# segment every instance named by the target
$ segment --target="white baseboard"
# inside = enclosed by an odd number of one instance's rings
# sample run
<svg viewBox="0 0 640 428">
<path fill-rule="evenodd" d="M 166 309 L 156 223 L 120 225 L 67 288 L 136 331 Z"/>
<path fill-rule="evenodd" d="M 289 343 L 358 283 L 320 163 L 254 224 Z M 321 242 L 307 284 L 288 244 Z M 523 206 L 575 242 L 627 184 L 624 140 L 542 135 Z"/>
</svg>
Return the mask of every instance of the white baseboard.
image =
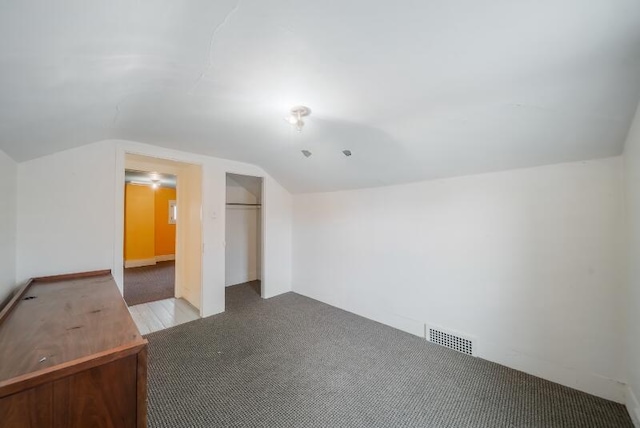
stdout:
<svg viewBox="0 0 640 428">
<path fill-rule="evenodd" d="M 126 268 L 132 268 L 137 267 L 150 266 L 154 265 L 158 262 L 175 260 L 175 253 L 170 255 L 160 255 L 153 258 L 144 259 L 140 259 L 125 261 L 124 266 Z"/>
<path fill-rule="evenodd" d="M 330 300 L 311 294 L 302 292 L 294 289 L 294 292 L 343 310 L 363 317 L 414 335 L 424 338 L 424 323 L 420 321 L 400 316 L 386 312 L 381 312 L 366 308 L 346 307 Z"/>
<path fill-rule="evenodd" d="M 258 272 L 247 272 L 249 273 L 233 274 L 228 276 L 225 280 L 225 287 L 227 287 L 252 281 L 260 279 Z"/>
<path fill-rule="evenodd" d="M 156 260 L 155 258 L 152 258 L 148 259 L 141 259 L 131 260 L 125 261 L 124 266 L 126 268 L 140 267 L 147 266 L 155 265 L 156 264 Z"/>
<path fill-rule="evenodd" d="M 473 334 L 477 348 L 475 356 L 566 386 L 606 399 L 620 403 L 625 403 L 625 384 L 616 380 L 581 370 L 564 367 L 559 364 L 498 346 L 488 342 Z M 377 311 L 371 308 L 358 308 L 354 306 L 346 307 L 330 299 L 304 292 L 294 288 L 294 292 L 303 295 L 341 309 L 420 337 L 424 337 L 425 322 L 407 318 L 393 313 Z"/>
<path fill-rule="evenodd" d="M 634 392 L 630 385 L 627 385 L 626 390 L 626 406 L 633 423 L 636 428 L 640 428 L 640 402 L 634 393 Z"/>
<path fill-rule="evenodd" d="M 564 366 L 555 362 L 542 359 L 538 357 L 525 354 L 512 349 L 503 348 L 480 338 L 478 342 L 478 357 L 512 368 L 543 379 L 547 380 L 593 395 L 622 404 L 625 403 L 625 393 L 626 383 L 590 372 Z"/>
</svg>

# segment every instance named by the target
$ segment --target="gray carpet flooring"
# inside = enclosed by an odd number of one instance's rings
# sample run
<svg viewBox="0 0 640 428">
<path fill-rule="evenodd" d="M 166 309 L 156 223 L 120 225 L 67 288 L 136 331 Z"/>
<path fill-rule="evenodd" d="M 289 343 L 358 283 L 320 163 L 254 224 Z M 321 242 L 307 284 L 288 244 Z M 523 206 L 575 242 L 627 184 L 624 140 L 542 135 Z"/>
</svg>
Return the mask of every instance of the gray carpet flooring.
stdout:
<svg viewBox="0 0 640 428">
<path fill-rule="evenodd" d="M 149 342 L 149 426 L 166 428 L 189 427 L 589 427 L 633 427 L 624 406 L 583 393 L 477 358 L 470 357 L 429 343 L 422 339 L 296 294 L 289 293 L 264 301 L 249 284 L 227 288 L 227 309 L 225 313 L 147 335 Z"/>
<path fill-rule="evenodd" d="M 165 261 L 156 263 L 157 265 L 132 268 L 128 268 L 124 270 L 124 299 L 129 306 L 160 300 L 171 298 L 175 295 L 174 289 L 175 281 L 175 261 Z"/>
</svg>

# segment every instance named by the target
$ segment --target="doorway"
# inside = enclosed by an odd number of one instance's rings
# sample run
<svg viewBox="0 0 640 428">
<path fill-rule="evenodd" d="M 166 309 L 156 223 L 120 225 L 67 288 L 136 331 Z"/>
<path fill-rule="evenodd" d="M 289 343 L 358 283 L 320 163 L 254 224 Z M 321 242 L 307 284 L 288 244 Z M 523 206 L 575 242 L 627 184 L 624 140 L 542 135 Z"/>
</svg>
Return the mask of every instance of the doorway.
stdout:
<svg viewBox="0 0 640 428">
<path fill-rule="evenodd" d="M 125 153 L 125 167 L 123 265 L 123 293 L 132 315 L 142 334 L 153 332 L 199 318 L 201 309 L 202 279 L 202 230 L 201 217 L 202 195 L 202 174 L 200 165 Z"/>
<path fill-rule="evenodd" d="M 227 307 L 232 307 L 237 304 L 241 304 L 248 299 L 260 298 L 262 294 L 262 255 L 263 249 L 262 240 L 262 203 L 263 179 L 259 177 L 227 173 L 226 178 L 225 253 L 225 280 Z"/>
<path fill-rule="evenodd" d="M 125 169 L 124 266 L 124 298 L 129 306 L 167 299 L 175 297 L 175 271 L 177 200 L 176 186 L 177 176 L 170 174 Z"/>
</svg>

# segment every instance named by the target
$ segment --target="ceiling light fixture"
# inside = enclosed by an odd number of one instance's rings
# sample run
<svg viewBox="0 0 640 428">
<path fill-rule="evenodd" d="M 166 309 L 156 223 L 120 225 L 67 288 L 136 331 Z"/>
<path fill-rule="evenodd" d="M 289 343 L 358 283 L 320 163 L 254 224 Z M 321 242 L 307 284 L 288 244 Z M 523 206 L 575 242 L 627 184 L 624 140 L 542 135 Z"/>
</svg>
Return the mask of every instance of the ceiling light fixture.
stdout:
<svg viewBox="0 0 640 428">
<path fill-rule="evenodd" d="M 290 111 L 291 115 L 286 119 L 291 125 L 295 126 L 298 132 L 301 132 L 303 127 L 305 123 L 304 124 L 303 118 L 308 116 L 311 114 L 311 110 L 305 106 L 294 106 Z"/>
<path fill-rule="evenodd" d="M 134 180 L 126 182 L 133 185 L 145 186 L 149 186 L 154 189 L 158 189 L 161 185 L 161 180 L 151 180 L 151 182 L 145 181 L 139 181 Z"/>
</svg>

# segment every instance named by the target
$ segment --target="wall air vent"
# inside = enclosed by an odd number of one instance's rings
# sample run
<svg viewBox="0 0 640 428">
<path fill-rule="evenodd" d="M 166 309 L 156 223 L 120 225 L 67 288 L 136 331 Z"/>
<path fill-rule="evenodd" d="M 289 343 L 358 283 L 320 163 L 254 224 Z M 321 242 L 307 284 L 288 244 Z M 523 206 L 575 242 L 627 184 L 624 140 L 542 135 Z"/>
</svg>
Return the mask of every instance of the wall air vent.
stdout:
<svg viewBox="0 0 640 428">
<path fill-rule="evenodd" d="M 452 334 L 441 329 L 427 327 L 427 340 L 431 342 L 454 350 L 472 356 L 474 355 L 473 344 L 472 340 L 462 337 L 456 334 Z"/>
</svg>

